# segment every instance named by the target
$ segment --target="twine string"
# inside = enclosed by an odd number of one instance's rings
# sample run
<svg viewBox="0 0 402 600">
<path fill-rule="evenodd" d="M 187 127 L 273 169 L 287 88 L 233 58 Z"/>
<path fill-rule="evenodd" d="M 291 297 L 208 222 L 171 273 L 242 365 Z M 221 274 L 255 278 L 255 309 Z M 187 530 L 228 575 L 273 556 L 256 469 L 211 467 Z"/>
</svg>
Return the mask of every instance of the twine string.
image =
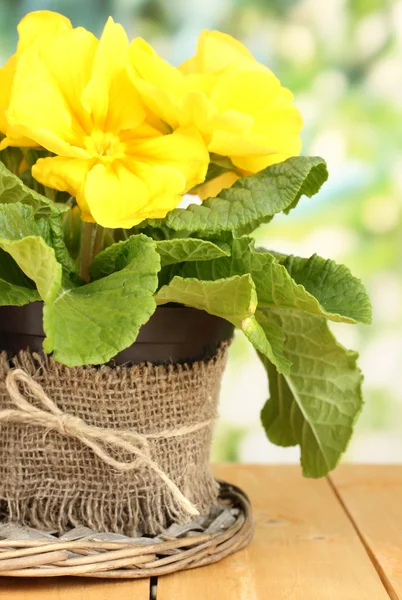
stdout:
<svg viewBox="0 0 402 600">
<path fill-rule="evenodd" d="M 119 471 L 130 471 L 145 465 L 153 470 L 165 484 L 176 501 L 186 513 L 192 516 L 199 516 L 199 511 L 184 495 L 173 481 L 159 466 L 152 458 L 149 439 L 154 439 L 187 435 L 209 426 L 213 420 L 204 421 L 196 424 L 158 433 L 144 434 L 126 430 L 117 431 L 88 424 L 79 417 L 63 412 L 44 391 L 41 385 L 21 369 L 11 369 L 6 378 L 6 387 L 11 400 L 16 408 L 0 410 L 0 423 L 8 422 L 37 425 L 45 428 L 76 439 L 89 448 L 105 463 Z M 108 448 L 121 449 L 134 456 L 134 460 L 127 462 L 117 460 L 108 452 Z M 40 402 L 43 408 L 39 408 L 28 401 L 29 397 Z M 20 384 L 24 385 L 26 392 L 26 397 L 20 391 Z"/>
</svg>

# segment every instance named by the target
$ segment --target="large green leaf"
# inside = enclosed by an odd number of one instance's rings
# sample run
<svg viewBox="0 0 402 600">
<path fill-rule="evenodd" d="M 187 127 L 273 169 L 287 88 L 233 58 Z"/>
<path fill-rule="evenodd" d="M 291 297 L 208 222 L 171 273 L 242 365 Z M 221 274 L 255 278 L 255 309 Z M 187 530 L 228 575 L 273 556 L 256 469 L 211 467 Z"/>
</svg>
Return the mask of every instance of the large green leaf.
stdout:
<svg viewBox="0 0 402 600">
<path fill-rule="evenodd" d="M 68 210 L 68 206 L 60 203 L 55 203 L 49 199 L 33 190 L 25 185 L 20 178 L 7 169 L 4 164 L 0 161 L 0 204 L 21 203 L 32 207 L 36 215 L 44 216 L 54 213 L 64 212 Z"/>
<path fill-rule="evenodd" d="M 16 305 L 20 306 L 41 299 L 36 289 L 34 282 L 29 279 L 23 272 L 13 258 L 3 250 L 0 249 L 0 306 L 9 305 Z"/>
<path fill-rule="evenodd" d="M 61 265 L 57 262 L 54 250 L 48 244 L 50 233 L 47 221 L 40 219 L 35 219 L 32 207 L 17 203 L 8 205 L 0 205 L 0 248 L 9 254 L 25 275 L 35 283 L 40 296 L 44 301 L 49 302 L 54 298 L 61 285 Z"/>
<path fill-rule="evenodd" d="M 296 283 L 301 284 L 311 295 L 315 297 L 328 314 L 335 315 L 341 315 L 349 318 L 351 322 L 357 322 L 367 324 L 371 324 L 371 303 L 366 291 L 360 280 L 352 276 L 350 271 L 345 265 L 339 264 L 331 260 L 314 255 L 309 258 L 303 258 L 292 256 L 282 258 L 281 262 Z"/>
<path fill-rule="evenodd" d="M 274 352 L 261 326 L 256 320 L 255 315 L 257 300 L 254 284 L 249 274 L 212 281 L 207 281 L 191 278 L 174 277 L 168 285 L 162 287 L 155 296 L 158 304 L 173 302 L 184 304 L 223 318 L 242 330 L 257 350 L 273 358 Z M 272 343 L 277 343 L 275 338 Z"/>
<path fill-rule="evenodd" d="M 161 257 L 161 265 L 165 266 L 183 262 L 206 261 L 230 255 L 230 247 L 226 244 L 218 245 L 210 241 L 193 238 L 178 238 L 170 240 L 164 240 L 156 242 L 156 248 Z"/>
<path fill-rule="evenodd" d="M 267 369 L 270 383 L 270 397 L 261 414 L 263 424 L 269 439 L 277 445 L 285 446 L 300 445 L 303 471 L 306 476 L 315 477 L 323 476 L 336 466 L 351 437 L 354 424 L 362 406 L 361 385 L 362 377 L 356 365 L 357 354 L 347 350 L 337 343 L 323 318 L 294 311 L 279 311 L 271 311 L 286 337 L 285 346 L 285 356 L 293 363 L 288 375 L 279 374 L 277 370 L 265 356 L 259 355 Z"/>
<path fill-rule="evenodd" d="M 293 270 L 279 263 L 277 257 L 271 253 L 254 250 L 254 240 L 245 237 L 232 240 L 231 257 L 225 257 L 203 262 L 188 263 L 176 268 L 176 273 L 184 277 L 195 277 L 205 280 L 213 280 L 247 273 L 251 274 L 256 287 L 258 299 L 258 309 L 262 311 L 273 308 L 284 309 L 293 309 L 324 316 L 332 321 L 352 323 L 367 322 L 370 314 L 370 301 L 361 282 L 351 274 L 347 268 L 330 261 L 315 257 L 308 263 L 304 278 L 306 286 L 300 284 L 292 277 Z M 333 287 L 340 294 L 334 299 Z M 320 288 L 319 281 L 321 277 L 325 289 Z M 319 299 L 326 301 L 321 304 Z"/>
<path fill-rule="evenodd" d="M 226 319 L 241 329 L 243 322 L 254 315 L 257 304 L 257 300 L 254 283 L 249 275 L 243 275 L 215 281 L 202 281 L 190 278 L 174 277 L 168 286 L 163 286 L 156 295 L 157 304 L 163 304 L 171 302 L 181 303 Z"/>
<path fill-rule="evenodd" d="M 156 241 L 155 247 L 161 258 L 161 265 L 165 266 L 187 261 L 202 261 L 230 255 L 230 247 L 226 244 L 219 246 L 209 241 L 190 238 L 179 238 L 179 239 Z M 131 236 L 128 240 L 121 241 L 110 246 L 96 256 L 90 268 L 90 275 L 92 279 L 96 280 L 118 270 L 125 263 L 128 250 L 129 252 Z"/>
<path fill-rule="evenodd" d="M 35 218 L 34 210 L 31 206 L 20 203 L 10 204 L 0 204 L 0 237 L 7 239 L 11 241 L 21 239 L 25 237 L 34 235 L 43 237 L 46 242 L 51 242 L 50 226 L 47 219 Z"/>
<path fill-rule="evenodd" d="M 24 287 L 13 284 L 1 278 L 0 279 L 0 306 L 22 306 L 41 299 L 38 292 L 34 289 Z"/>
<path fill-rule="evenodd" d="M 258 306 L 255 316 L 265 334 L 270 346 L 270 352 L 266 355 L 276 366 L 280 372 L 289 373 L 290 361 L 284 356 L 284 334 L 271 313 L 272 309 L 287 311 L 289 309 L 318 315 L 334 321 L 356 323 L 355 318 L 359 316 L 359 310 L 353 310 L 353 297 L 359 306 L 366 305 L 366 311 L 360 310 L 360 315 L 366 315 L 370 309 L 369 300 L 360 281 L 353 277 L 348 270 L 334 269 L 338 266 L 333 263 L 334 273 L 342 272 L 342 286 L 348 286 L 348 293 L 337 299 L 337 303 L 332 302 L 329 308 L 336 308 L 336 312 L 331 312 L 324 306 L 302 285 L 298 284 L 291 276 L 285 266 L 280 264 L 275 256 L 267 252 L 258 252 L 253 249 L 254 241 L 249 238 L 243 237 L 232 241 L 231 256 L 204 262 L 187 263 L 171 268 L 174 273 L 186 278 L 192 277 L 204 280 L 216 280 L 238 275 L 250 274 L 255 284 L 258 300 Z M 321 268 L 327 273 L 327 262 L 314 261 L 314 269 L 317 269 L 317 279 Z M 325 281 L 328 287 L 327 298 L 331 295 L 332 277 L 328 276 Z M 321 291 L 320 297 L 325 298 L 325 293 Z M 340 279 L 335 278 L 334 286 Z"/>
<path fill-rule="evenodd" d="M 274 215 L 282 211 L 287 212 L 296 205 L 303 194 L 310 197 L 317 193 L 321 186 L 326 180 L 328 176 L 326 165 L 323 159 L 316 157 L 292 157 L 281 163 L 271 166 L 256 174 L 239 179 L 231 188 L 222 190 L 216 198 L 208 199 L 200 205 L 191 204 L 187 209 L 176 209 L 172 211 L 162 220 L 156 220 L 144 222 L 144 226 L 151 225 L 158 228 L 163 224 L 172 230 L 180 231 L 215 234 L 226 231 L 235 231 L 242 234 L 252 231 L 261 224 L 269 222 Z"/>
<path fill-rule="evenodd" d="M 56 260 L 54 250 L 48 246 L 44 240 L 40 237 L 31 236 L 18 240 L 10 241 L 0 237 L 0 247 L 12 257 L 26 275 L 35 282 L 40 297 L 46 302 L 51 302 L 54 298 L 60 288 L 62 271 L 61 266 Z"/>
<path fill-rule="evenodd" d="M 158 281 L 157 274 L 160 268 L 160 259 L 152 240 L 143 235 L 131 236 L 129 243 L 125 247 L 125 254 L 119 263 L 118 270 L 82 287 L 71 288 L 64 283 L 55 300 L 44 307 L 44 326 L 47 337 L 44 346 L 46 353 L 54 352 L 54 359 L 71 367 L 87 364 L 103 364 L 134 342 L 142 325 L 146 323 L 155 310 L 156 304 L 154 297 Z"/>
</svg>

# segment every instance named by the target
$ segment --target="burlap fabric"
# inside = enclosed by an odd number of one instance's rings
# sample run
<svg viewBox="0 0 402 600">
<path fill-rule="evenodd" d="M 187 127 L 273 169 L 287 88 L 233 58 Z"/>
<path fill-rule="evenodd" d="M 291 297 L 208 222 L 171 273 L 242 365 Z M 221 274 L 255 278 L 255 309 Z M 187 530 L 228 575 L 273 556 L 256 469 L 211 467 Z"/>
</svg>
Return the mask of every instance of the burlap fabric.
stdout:
<svg viewBox="0 0 402 600">
<path fill-rule="evenodd" d="M 41 386 L 46 394 L 63 413 L 80 417 L 87 424 L 113 431 L 132 431 L 144 435 L 167 432 L 166 437 L 149 438 L 150 457 L 201 513 L 207 512 L 216 504 L 218 487 L 210 472 L 209 459 L 213 422 L 216 415 L 221 376 L 226 362 L 227 344 L 223 344 L 213 359 L 188 365 L 157 366 L 148 364 L 112 368 L 108 366 L 69 368 L 25 351 L 8 361 L 5 353 L 0 354 L 0 412 L 13 407 L 5 382 L 11 368 L 21 368 Z M 98 531 L 121 533 L 131 536 L 158 533 L 174 522 L 186 522 L 191 518 L 158 475 L 140 460 L 135 470 L 120 472 L 108 465 L 78 439 L 46 427 L 5 421 L 0 423 L 0 512 L 3 519 L 49 531 L 66 532 L 71 526 L 86 525 Z M 134 460 L 125 451 L 111 445 L 106 450 L 115 459 L 124 463 Z M 176 430 L 199 424 L 207 423 L 196 431 L 183 435 L 173 435 Z M 30 397 L 29 402 L 36 407 L 38 400 Z M 22 387 L 21 393 L 26 399 L 30 395 Z"/>
</svg>

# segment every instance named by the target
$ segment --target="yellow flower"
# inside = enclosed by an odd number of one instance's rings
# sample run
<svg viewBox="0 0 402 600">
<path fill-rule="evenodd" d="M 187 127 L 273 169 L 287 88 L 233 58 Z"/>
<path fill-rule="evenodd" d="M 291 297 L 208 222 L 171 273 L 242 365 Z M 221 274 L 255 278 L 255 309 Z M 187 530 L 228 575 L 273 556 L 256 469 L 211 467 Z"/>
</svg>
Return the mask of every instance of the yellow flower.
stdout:
<svg viewBox="0 0 402 600">
<path fill-rule="evenodd" d="M 34 177 L 45 186 L 68 192 L 76 198 L 84 220 L 112 228 L 120 227 L 129 228 L 148 218 L 162 218 L 180 202 L 182 194 L 205 179 L 209 156 L 202 137 L 193 127 L 179 127 L 172 133 L 158 120 L 150 118 L 127 71 L 129 43 L 123 28 L 109 19 L 100 40 L 82 28 L 73 29 L 51 40 L 40 40 L 21 55 L 14 80 L 7 117 L 9 124 L 19 135 L 28 137 L 57 156 L 38 160 L 32 170 Z"/>
<path fill-rule="evenodd" d="M 15 136 L 7 121 L 6 114 L 9 104 L 11 91 L 18 62 L 23 52 L 29 48 L 41 38 L 48 38 L 56 36 L 72 28 L 70 21 L 66 17 L 50 11 L 39 11 L 27 14 L 21 21 L 18 26 L 19 40 L 16 54 L 11 57 L 7 62 L 4 67 L 0 68 L 0 134 L 6 136 L 0 143 L 0 151 L 8 146 L 25 147 L 34 147 L 38 145 L 36 142 L 27 138 Z"/>
<path fill-rule="evenodd" d="M 176 69 L 164 62 L 145 41 L 139 38 L 134 40 L 130 47 L 130 59 L 133 70 L 133 77 L 144 100 L 156 114 L 173 128 L 194 125 L 202 135 L 211 155 L 230 158 L 234 169 L 196 190 L 202 198 L 214 195 L 222 188 L 232 184 L 235 179 L 243 175 L 257 172 L 268 166 L 298 154 L 301 148 L 300 133 L 302 122 L 300 114 L 293 104 L 291 92 L 282 86 L 274 74 L 267 68 L 256 61 L 251 54 L 241 43 L 230 36 L 219 32 L 204 31 L 200 36 L 196 55 Z"/>
</svg>

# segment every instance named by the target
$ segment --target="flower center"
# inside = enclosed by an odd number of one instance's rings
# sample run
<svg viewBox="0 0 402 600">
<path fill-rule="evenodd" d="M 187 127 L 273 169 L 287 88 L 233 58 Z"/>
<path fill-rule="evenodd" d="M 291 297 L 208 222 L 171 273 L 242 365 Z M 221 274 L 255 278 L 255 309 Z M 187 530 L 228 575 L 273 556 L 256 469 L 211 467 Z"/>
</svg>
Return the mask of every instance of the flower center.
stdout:
<svg viewBox="0 0 402 600">
<path fill-rule="evenodd" d="M 86 138 L 85 143 L 86 148 L 92 155 L 106 159 L 116 158 L 124 154 L 125 146 L 116 134 L 104 132 L 99 130 L 95 130 Z"/>
</svg>

